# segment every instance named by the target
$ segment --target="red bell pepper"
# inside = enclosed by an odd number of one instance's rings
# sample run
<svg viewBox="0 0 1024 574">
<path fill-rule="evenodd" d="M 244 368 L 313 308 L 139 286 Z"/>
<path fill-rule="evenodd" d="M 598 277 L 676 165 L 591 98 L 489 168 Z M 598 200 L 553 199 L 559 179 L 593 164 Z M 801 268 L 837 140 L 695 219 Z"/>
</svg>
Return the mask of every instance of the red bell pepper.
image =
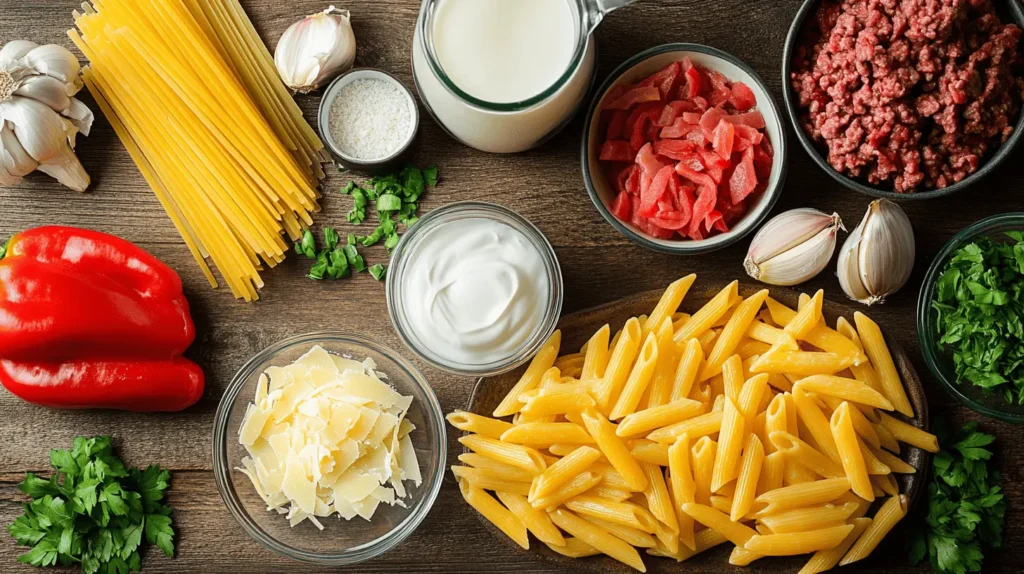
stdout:
<svg viewBox="0 0 1024 574">
<path fill-rule="evenodd" d="M 0 382 L 11 392 L 27 401 L 57 408 L 115 408 L 142 411 L 176 411 L 187 407 L 202 397 L 203 371 L 180 356 L 195 339 L 195 330 L 178 275 L 159 260 L 128 241 L 98 232 L 66 227 L 41 227 L 13 236 L 0 265 Z"/>
</svg>

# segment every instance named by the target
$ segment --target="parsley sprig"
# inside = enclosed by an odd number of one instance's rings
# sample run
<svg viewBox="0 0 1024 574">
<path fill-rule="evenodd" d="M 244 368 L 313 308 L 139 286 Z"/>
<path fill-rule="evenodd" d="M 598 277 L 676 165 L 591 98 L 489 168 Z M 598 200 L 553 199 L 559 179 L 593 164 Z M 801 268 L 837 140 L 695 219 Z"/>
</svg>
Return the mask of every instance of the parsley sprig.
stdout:
<svg viewBox="0 0 1024 574">
<path fill-rule="evenodd" d="M 940 432 L 940 443 L 947 446 L 934 455 L 932 479 L 928 487 L 928 507 L 916 517 L 916 527 L 910 537 L 910 562 L 915 565 L 928 557 L 934 571 L 942 574 L 963 574 L 982 571 L 983 551 L 1001 547 L 1006 503 L 999 484 L 1001 478 L 999 472 L 990 472 L 987 462 L 993 454 L 987 447 L 995 440 L 994 436 L 978 431 L 976 421 L 963 426 L 953 437 L 943 437 Z"/>
<path fill-rule="evenodd" d="M 142 540 L 154 544 L 168 556 L 174 556 L 174 534 L 170 508 L 162 502 L 170 479 L 169 472 L 157 466 L 128 469 L 114 453 L 110 437 L 77 437 L 71 450 L 51 449 L 50 460 L 57 472 L 47 480 L 29 472 L 18 488 L 33 499 L 24 506 L 24 512 L 7 528 L 18 543 L 32 548 L 18 558 L 19 562 L 39 567 L 80 565 L 86 574 L 123 574 L 140 569 Z"/>
<path fill-rule="evenodd" d="M 949 260 L 937 282 L 932 308 L 938 315 L 937 327 L 940 348 L 951 348 L 958 382 L 967 381 L 990 392 L 1001 392 L 1008 403 L 1024 404 L 1024 232 L 1006 232 L 1011 242 L 998 243 L 989 237 L 983 237 L 958 249 Z"/>
</svg>

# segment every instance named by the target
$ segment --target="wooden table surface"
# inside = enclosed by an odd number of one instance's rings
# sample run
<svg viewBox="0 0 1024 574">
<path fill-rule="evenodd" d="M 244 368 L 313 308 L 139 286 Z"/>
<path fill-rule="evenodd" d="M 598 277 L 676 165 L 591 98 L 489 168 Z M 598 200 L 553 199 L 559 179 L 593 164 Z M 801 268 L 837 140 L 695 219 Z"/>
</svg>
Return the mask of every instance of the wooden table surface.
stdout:
<svg viewBox="0 0 1024 574">
<path fill-rule="evenodd" d="M 48 449 L 68 447 L 75 435 L 112 434 L 122 457 L 132 465 L 160 464 L 174 471 L 170 496 L 178 536 L 175 560 L 149 551 L 144 561 L 145 572 L 307 572 L 319 569 L 282 559 L 246 537 L 221 502 L 211 471 L 212 422 L 219 398 L 234 372 L 254 353 L 287 336 L 332 328 L 359 333 L 400 349 L 387 315 L 383 286 L 366 274 L 337 283 L 306 280 L 309 262 L 293 257 L 264 275 L 266 284 L 256 305 L 235 301 L 226 289 L 211 290 L 175 230 L 106 121 L 99 117 L 90 137 L 79 139 L 79 155 L 94 181 L 87 195 L 69 191 L 42 174 L 34 174 L 15 189 L 0 189 L 0 238 L 42 224 L 74 225 L 114 233 L 145 248 L 181 273 L 193 310 L 199 337 L 189 354 L 207 371 L 207 391 L 199 404 L 183 413 L 147 415 L 118 412 L 60 412 L 29 405 L 0 390 L 0 523 L 7 526 L 20 512 L 23 497 L 15 487 L 26 471 L 49 472 Z M 547 235 L 557 252 L 565 279 L 565 312 L 571 312 L 665 285 L 684 274 L 697 271 L 699 278 L 742 278 L 741 262 L 749 240 L 715 253 L 694 257 L 673 257 L 650 252 L 628 242 L 601 218 L 586 195 L 579 169 L 580 117 L 542 148 L 514 156 L 487 155 L 456 143 L 425 115 L 417 146 L 416 161 L 440 165 L 442 184 L 423 198 L 423 212 L 460 200 L 473 199 L 500 203 L 525 215 Z M 643 0 L 608 17 L 597 32 L 599 79 L 632 54 L 662 43 L 681 41 L 708 44 L 735 54 L 759 71 L 781 103 L 780 61 L 786 32 L 800 1 L 752 2 L 748 0 Z M 977 416 L 957 405 L 929 378 L 916 344 L 915 307 L 919 283 L 934 254 L 955 232 L 977 219 L 1021 206 L 1019 152 L 982 185 L 952 198 L 904 204 L 917 236 L 917 264 L 909 285 L 870 313 L 910 351 L 925 384 L 934 415 L 958 425 Z M 447 477 L 432 512 L 411 538 L 384 558 L 347 569 L 352 572 L 554 572 L 559 570 L 493 540 L 460 497 L 455 482 Z M 387 69 L 411 86 L 410 47 L 419 4 L 416 0 L 348 0 L 358 41 L 357 65 Z M 775 212 L 803 206 L 839 212 L 850 228 L 858 223 L 870 199 L 839 187 L 814 165 L 790 133 L 789 177 Z M 65 34 L 79 0 L 1 0 L 0 44 L 17 38 L 71 46 Z M 1022 503 L 1024 449 L 1015 426 L 984 419 L 982 428 L 998 436 L 995 465 L 1001 468 L 1011 510 Z M 324 8 L 324 0 L 249 0 L 242 3 L 270 46 L 295 19 Z M 475 381 L 444 374 L 416 361 L 434 388 L 445 412 L 465 406 Z M 1007 516 L 1006 550 L 986 555 L 985 572 L 1017 572 L 1024 527 L 1013 509 Z M 350 231 L 344 217 L 351 199 L 335 193 L 349 178 L 334 172 L 324 183 L 323 210 L 315 221 Z M 900 543 L 893 543 L 856 568 L 874 572 L 927 571 L 927 566 L 909 569 Z M 32 572 L 15 561 L 22 550 L 5 532 L 0 534 L 0 572 Z M 842 298 L 832 267 L 803 288 L 824 288 L 831 298 Z M 299 97 L 308 119 L 314 120 L 317 96 Z M 366 250 L 368 262 L 384 261 L 382 246 Z M 449 435 L 449 463 L 455 460 L 458 444 Z"/>
</svg>

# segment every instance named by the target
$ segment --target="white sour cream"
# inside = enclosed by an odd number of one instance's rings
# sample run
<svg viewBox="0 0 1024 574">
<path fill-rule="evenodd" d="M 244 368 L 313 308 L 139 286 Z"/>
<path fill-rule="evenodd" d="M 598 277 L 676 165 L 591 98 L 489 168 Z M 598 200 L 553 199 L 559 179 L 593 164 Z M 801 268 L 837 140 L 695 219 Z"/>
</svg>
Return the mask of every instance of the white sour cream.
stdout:
<svg viewBox="0 0 1024 574">
<path fill-rule="evenodd" d="M 431 230 L 416 243 L 414 251 L 406 254 L 408 262 L 401 289 L 408 325 L 424 347 L 446 361 L 469 365 L 484 365 L 509 358 L 522 348 L 540 329 L 550 295 L 550 282 L 541 252 L 523 233 L 503 223 L 485 218 L 468 218 L 442 224 Z"/>
</svg>

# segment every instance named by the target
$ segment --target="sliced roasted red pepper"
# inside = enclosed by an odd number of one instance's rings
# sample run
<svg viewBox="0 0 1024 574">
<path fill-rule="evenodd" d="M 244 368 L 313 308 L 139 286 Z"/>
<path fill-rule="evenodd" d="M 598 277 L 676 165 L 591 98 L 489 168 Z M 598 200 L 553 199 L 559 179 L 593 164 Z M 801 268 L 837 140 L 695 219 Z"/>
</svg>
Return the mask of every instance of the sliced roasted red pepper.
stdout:
<svg viewBox="0 0 1024 574">
<path fill-rule="evenodd" d="M 176 411 L 195 403 L 202 395 L 203 375 L 198 366 L 180 357 L 196 336 L 178 274 L 157 259 L 128 241 L 98 232 L 66 227 L 42 227 L 16 235 L 10 242 L 0 267 L 0 382 L 14 394 L 35 403 L 62 408 L 119 408 L 140 411 Z"/>
</svg>

